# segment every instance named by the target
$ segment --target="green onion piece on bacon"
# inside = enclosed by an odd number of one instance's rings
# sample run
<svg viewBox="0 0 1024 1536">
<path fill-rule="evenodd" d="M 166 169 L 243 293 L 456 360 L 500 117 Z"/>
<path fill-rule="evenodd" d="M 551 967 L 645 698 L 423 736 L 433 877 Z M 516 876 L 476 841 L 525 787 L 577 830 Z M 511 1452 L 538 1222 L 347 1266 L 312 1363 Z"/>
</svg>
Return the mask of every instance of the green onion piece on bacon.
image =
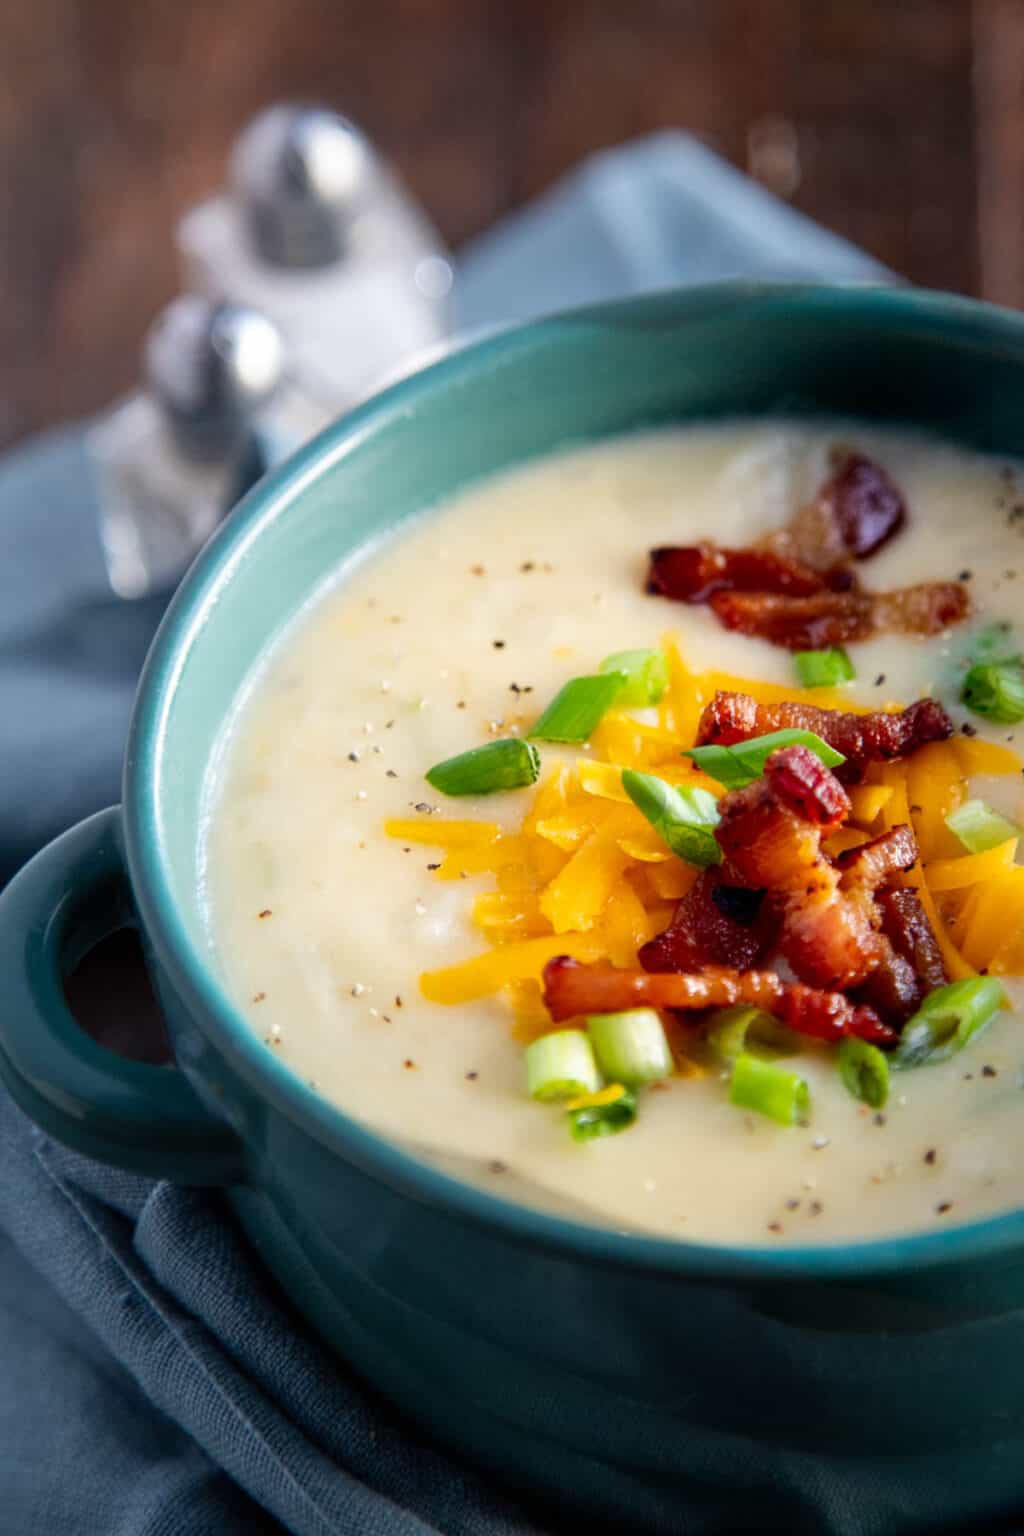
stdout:
<svg viewBox="0 0 1024 1536">
<path fill-rule="evenodd" d="M 886 1056 L 875 1046 L 861 1039 L 850 1037 L 841 1042 L 837 1058 L 837 1064 L 842 1082 L 853 1097 L 877 1110 L 882 1108 L 887 1100 L 889 1088 L 889 1068 Z"/>
<path fill-rule="evenodd" d="M 810 1095 L 806 1081 L 798 1075 L 770 1062 L 759 1059 L 750 1054 L 742 1054 L 735 1059 L 730 1086 L 730 1102 L 739 1107 L 756 1111 L 784 1125 L 791 1125 L 807 1118 L 810 1107 Z"/>
<path fill-rule="evenodd" d="M 713 830 L 720 820 L 714 795 L 698 787 L 690 789 L 677 788 L 656 776 L 625 768 L 622 772 L 622 785 L 628 796 L 673 852 L 680 858 L 700 868 L 722 863 L 722 854 Z"/>
<path fill-rule="evenodd" d="M 540 769 L 540 759 L 536 748 L 520 738 L 506 738 L 493 741 L 436 764 L 424 776 L 437 791 L 450 796 L 481 795 L 528 786 L 536 782 Z"/>
<path fill-rule="evenodd" d="M 582 1030 L 561 1030 L 539 1037 L 528 1046 L 525 1053 L 528 1092 L 531 1098 L 544 1102 L 571 1099 L 597 1092 L 602 1082 L 589 1036 Z"/>
<path fill-rule="evenodd" d="M 601 674 L 621 674 L 623 681 L 615 702 L 623 707 L 634 708 L 654 706 L 660 702 L 668 683 L 668 665 L 666 656 L 662 651 L 653 649 L 638 649 L 614 653 L 601 662 L 599 670 Z"/>
<path fill-rule="evenodd" d="M 793 660 L 798 680 L 804 687 L 836 687 L 853 680 L 857 675 L 851 659 L 843 647 L 825 649 L 794 652 Z"/>
<path fill-rule="evenodd" d="M 945 1061 L 962 1049 L 988 1026 L 999 1010 L 1008 1005 L 1005 991 L 998 978 L 977 976 L 960 980 L 940 988 L 930 994 L 904 1027 L 897 1048 L 891 1057 L 891 1066 L 897 1070 Z"/>
<path fill-rule="evenodd" d="M 1019 835 L 1021 829 L 993 810 L 982 799 L 971 799 L 945 817 L 946 825 L 958 838 L 968 852 L 973 854 L 985 852 Z"/>
<path fill-rule="evenodd" d="M 660 1015 L 654 1010 L 646 1007 L 622 1012 L 592 1015 L 586 1019 L 587 1028 L 599 1068 L 608 1080 L 633 1088 L 666 1078 L 672 1074 L 674 1063 Z"/>
<path fill-rule="evenodd" d="M 691 758 L 700 769 L 729 789 L 744 787 L 761 776 L 768 757 L 775 751 L 791 745 L 804 745 L 830 769 L 845 763 L 845 758 L 814 732 L 793 728 L 780 730 L 728 746 L 713 744 L 692 748 L 681 754 Z"/>
</svg>

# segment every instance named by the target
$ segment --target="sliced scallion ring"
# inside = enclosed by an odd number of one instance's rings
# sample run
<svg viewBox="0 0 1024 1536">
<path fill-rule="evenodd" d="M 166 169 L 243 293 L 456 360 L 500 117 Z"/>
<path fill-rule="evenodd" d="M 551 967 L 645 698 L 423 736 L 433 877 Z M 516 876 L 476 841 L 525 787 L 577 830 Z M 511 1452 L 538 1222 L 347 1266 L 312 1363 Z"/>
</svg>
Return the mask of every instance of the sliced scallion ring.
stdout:
<svg viewBox="0 0 1024 1536">
<path fill-rule="evenodd" d="M 668 684 L 668 661 L 663 651 L 652 649 L 641 649 L 617 652 L 607 657 L 601 662 L 599 670 L 601 674 L 618 673 L 624 680 L 615 701 L 621 707 L 631 708 L 650 707 L 659 703 Z"/>
<path fill-rule="evenodd" d="M 724 1061 L 731 1061 L 744 1053 L 770 1060 L 778 1057 L 795 1054 L 799 1049 L 795 1036 L 771 1015 L 753 1005 L 740 1004 L 716 1010 L 710 1017 L 707 1028 L 707 1042 L 716 1055 Z"/>
<path fill-rule="evenodd" d="M 602 674 L 573 678 L 562 687 L 530 732 L 531 738 L 561 743 L 579 743 L 588 740 L 609 708 L 615 703 L 626 681 L 624 674 L 610 671 Z"/>
<path fill-rule="evenodd" d="M 536 748 L 520 738 L 502 738 L 472 749 L 434 765 L 425 775 L 427 781 L 440 792 L 450 796 L 481 795 L 528 786 L 537 781 L 540 769 L 540 759 Z"/>
<path fill-rule="evenodd" d="M 858 1038 L 850 1037 L 841 1042 L 837 1056 L 837 1064 L 842 1082 L 853 1097 L 878 1110 L 886 1104 L 889 1088 L 889 1068 L 887 1058 L 876 1046 Z"/>
<path fill-rule="evenodd" d="M 528 1092 L 531 1098 L 544 1102 L 572 1099 L 596 1092 L 601 1086 L 602 1081 L 588 1034 L 581 1030 L 561 1030 L 541 1036 L 528 1045 L 525 1054 Z"/>
<path fill-rule="evenodd" d="M 810 1108 L 810 1095 L 806 1081 L 797 1074 L 770 1062 L 759 1059 L 750 1054 L 741 1054 L 734 1063 L 730 1085 L 730 1102 L 739 1107 L 756 1111 L 784 1125 L 792 1125 L 807 1118 Z"/>
<path fill-rule="evenodd" d="M 977 976 L 960 980 L 933 991 L 904 1027 L 897 1048 L 890 1058 L 891 1068 L 904 1069 L 945 1061 L 962 1049 L 987 1026 L 1007 1003 L 1005 990 L 998 978 Z"/>
<path fill-rule="evenodd" d="M 637 1087 L 666 1078 L 672 1074 L 674 1063 L 661 1018 L 654 1009 L 640 1008 L 622 1012 L 592 1015 L 587 1018 L 587 1028 L 599 1068 L 606 1078 L 629 1087 Z"/>
<path fill-rule="evenodd" d="M 982 799 L 970 799 L 945 817 L 946 824 L 957 837 L 970 854 L 983 853 L 1021 834 L 1021 829 L 993 810 Z"/>
<path fill-rule="evenodd" d="M 653 775 L 630 769 L 623 769 L 621 783 L 627 795 L 677 856 L 698 867 L 722 863 L 722 852 L 713 831 L 720 818 L 714 796 L 700 787 L 678 788 Z"/>
<path fill-rule="evenodd" d="M 805 687 L 836 687 L 853 680 L 857 675 L 851 659 L 844 648 L 825 649 L 794 652 L 793 660 L 798 680 Z"/>
<path fill-rule="evenodd" d="M 569 1127 L 573 1141 L 582 1142 L 621 1132 L 633 1124 L 637 1116 L 637 1103 L 635 1095 L 624 1086 L 619 1085 L 622 1091 L 611 1101 L 602 1093 L 598 1102 L 577 1107 L 569 1111 Z"/>
</svg>

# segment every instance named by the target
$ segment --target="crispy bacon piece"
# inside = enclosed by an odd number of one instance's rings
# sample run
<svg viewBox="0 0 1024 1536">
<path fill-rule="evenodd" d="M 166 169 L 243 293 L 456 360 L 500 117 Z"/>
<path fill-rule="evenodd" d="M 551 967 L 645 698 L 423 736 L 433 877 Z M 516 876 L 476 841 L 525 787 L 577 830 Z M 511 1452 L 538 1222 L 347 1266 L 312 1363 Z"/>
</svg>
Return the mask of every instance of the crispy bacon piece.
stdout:
<svg viewBox="0 0 1024 1536">
<path fill-rule="evenodd" d="M 835 865 L 823 860 L 808 876 L 805 886 L 792 889 L 784 901 L 781 951 L 797 975 L 813 986 L 846 989 L 862 987 L 876 971 L 883 970 L 894 987 L 902 987 L 907 978 L 902 976 L 888 940 L 881 931 L 881 915 L 874 899 L 877 888 L 896 873 L 912 867 L 917 858 L 917 843 L 909 826 L 898 826 L 843 856 Z"/>
<path fill-rule="evenodd" d="M 825 859 L 809 874 L 804 885 L 787 893 L 782 903 L 781 953 L 799 978 L 815 987 L 847 989 L 861 986 L 888 956 L 888 942 L 878 930 L 879 918 L 870 892 L 859 889 L 848 893 L 840 888 L 840 873 Z"/>
<path fill-rule="evenodd" d="M 970 611 L 967 587 L 961 582 L 932 582 L 884 593 L 826 591 L 804 597 L 765 592 L 719 591 L 709 601 L 722 626 L 794 650 L 837 647 L 889 632 L 927 637 L 962 621 Z"/>
<path fill-rule="evenodd" d="M 850 559 L 863 560 L 874 553 L 905 524 L 907 510 L 900 491 L 881 466 L 863 456 L 839 451 L 832 455 L 832 473 L 809 505 L 800 509 L 787 527 L 768 537 L 759 547 L 820 572 L 831 572 Z"/>
<path fill-rule="evenodd" d="M 819 493 L 819 501 L 829 506 L 845 546 L 854 559 L 862 560 L 873 554 L 903 527 L 907 514 L 902 494 L 883 468 L 868 458 L 855 454 L 834 455 L 832 476 Z"/>
<path fill-rule="evenodd" d="M 816 755 L 803 745 L 795 745 L 772 753 L 765 762 L 764 776 L 776 801 L 794 811 L 802 820 L 813 823 L 823 832 L 839 827 L 850 815 L 851 807 L 850 800 L 841 784 Z"/>
<path fill-rule="evenodd" d="M 778 801 L 766 780 L 762 778 L 741 789 L 731 791 L 719 801 L 720 821 L 714 833 L 723 853 L 723 874 L 728 883 L 775 891 L 801 884 L 822 857 L 820 850 L 821 829 Z"/>
<path fill-rule="evenodd" d="M 910 886 L 882 891 L 877 899 L 884 933 L 895 951 L 909 963 L 920 984 L 921 997 L 945 984 L 948 978 L 941 950 L 919 896 Z"/>
<path fill-rule="evenodd" d="M 762 902 L 763 892 L 731 887 L 725 884 L 719 869 L 710 869 L 703 872 L 679 903 L 669 926 L 640 949 L 638 959 L 644 969 L 651 972 L 692 971 L 707 965 L 727 966 L 740 970 L 750 969 L 762 953 L 770 936 L 767 906 Z"/>
<path fill-rule="evenodd" d="M 727 591 L 760 592 L 805 596 L 826 590 L 829 584 L 821 574 L 768 550 L 723 548 L 707 542 L 695 545 L 662 547 L 651 550 L 647 588 L 648 592 L 693 604 L 706 603 L 714 594 Z"/>
<path fill-rule="evenodd" d="M 910 962 L 889 946 L 878 965 L 857 992 L 857 999 L 873 1009 L 877 1014 L 892 1024 L 901 1026 L 917 1009 L 923 996 L 918 979 Z"/>
<path fill-rule="evenodd" d="M 899 760 L 927 743 L 948 739 L 954 727 L 944 708 L 931 698 L 922 699 L 901 712 L 858 715 L 792 702 L 764 706 L 747 694 L 719 691 L 705 708 L 700 719 L 697 736 L 698 744 L 731 744 L 782 729 L 795 728 L 813 731 L 847 759 L 837 772 L 847 782 L 857 780 L 869 763 Z"/>
<path fill-rule="evenodd" d="M 833 863 L 821 853 L 821 836 L 846 819 L 850 804 L 839 782 L 808 749 L 794 745 L 769 756 L 762 779 L 724 796 L 719 806 L 721 819 L 716 834 L 724 855 L 723 872 L 727 879 L 767 887 L 780 918 L 779 949 L 800 980 L 822 990 L 861 988 L 879 967 L 893 968 L 891 946 L 881 930 L 881 916 L 873 898 L 878 887 L 895 873 L 911 867 L 917 858 L 917 845 L 909 827 L 897 827 Z"/>
<path fill-rule="evenodd" d="M 908 872 L 918 860 L 918 848 L 913 831 L 906 824 L 900 824 L 859 846 L 840 854 L 835 863 L 841 873 L 840 888 L 845 891 L 864 890 L 873 895 L 882 885 L 896 874 Z"/>
<path fill-rule="evenodd" d="M 651 973 L 638 969 L 619 969 L 606 962 L 585 964 L 564 955 L 548 961 L 544 971 L 544 1001 L 554 1022 L 592 1013 L 615 1012 L 639 1006 L 686 1012 L 747 1002 L 766 1010 L 796 1032 L 834 1043 L 851 1034 L 881 1045 L 894 1045 L 897 1036 L 868 1007 L 853 1004 L 839 993 L 827 993 L 795 983 L 785 983 L 774 971 L 752 970 L 741 972 L 724 968 L 710 968 L 701 974 Z"/>
</svg>

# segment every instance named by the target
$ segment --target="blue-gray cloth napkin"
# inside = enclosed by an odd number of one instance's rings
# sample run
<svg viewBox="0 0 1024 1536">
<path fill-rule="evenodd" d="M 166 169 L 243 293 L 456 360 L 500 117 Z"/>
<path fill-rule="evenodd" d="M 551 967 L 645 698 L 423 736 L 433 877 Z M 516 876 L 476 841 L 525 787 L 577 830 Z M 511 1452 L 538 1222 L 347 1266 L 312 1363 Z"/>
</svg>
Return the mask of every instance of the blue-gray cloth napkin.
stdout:
<svg viewBox="0 0 1024 1536">
<path fill-rule="evenodd" d="M 538 1509 L 516 1485 L 514 1466 L 501 1489 L 427 1444 L 325 1352 L 248 1250 L 222 1198 L 112 1171 L 69 1153 L 33 1130 L 0 1088 L 0 1536 L 262 1536 L 287 1530 L 305 1536 L 519 1536 L 581 1529 L 578 1521 Z M 46 435 L 0 464 L 0 884 L 43 842 L 82 816 L 119 798 L 120 757 L 135 681 L 162 603 L 118 603 L 107 591 L 97 532 L 95 495 L 79 428 Z M 666 134 L 593 157 L 537 204 L 477 241 L 464 255 L 459 277 L 460 321 L 470 329 L 623 293 L 734 276 L 877 281 L 889 276 L 875 263 L 778 202 L 683 134 Z M 865 1529 L 857 1503 L 824 1488 L 805 1487 L 799 1500 L 799 1530 L 856 1536 Z M 650 1528 L 669 1532 L 724 1531 L 704 1498 L 693 1510 L 663 1507 Z"/>
</svg>

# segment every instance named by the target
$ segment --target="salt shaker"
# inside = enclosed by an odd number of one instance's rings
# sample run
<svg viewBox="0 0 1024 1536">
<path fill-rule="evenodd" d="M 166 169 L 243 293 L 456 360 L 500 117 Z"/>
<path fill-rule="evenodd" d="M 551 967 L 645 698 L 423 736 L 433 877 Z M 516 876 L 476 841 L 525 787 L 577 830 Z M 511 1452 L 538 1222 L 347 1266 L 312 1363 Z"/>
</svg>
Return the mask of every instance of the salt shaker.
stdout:
<svg viewBox="0 0 1024 1536">
<path fill-rule="evenodd" d="M 154 321 L 144 345 L 144 387 L 117 405 L 87 431 L 87 447 L 95 467 L 100 507 L 100 532 L 111 588 L 122 598 L 136 598 L 173 587 L 229 509 L 287 446 L 270 435 L 262 418 L 281 385 L 285 349 L 275 325 L 250 307 L 187 295 L 172 302 Z"/>
<path fill-rule="evenodd" d="M 449 334 L 449 296 L 453 279 L 451 261 L 437 232 L 364 135 L 348 120 L 328 109 L 281 104 L 264 111 L 243 131 L 232 152 L 228 188 L 185 214 L 176 232 L 186 287 L 212 298 L 227 298 L 256 307 L 277 325 L 286 346 L 288 387 L 277 400 L 276 418 L 301 439 L 433 350 Z"/>
</svg>

